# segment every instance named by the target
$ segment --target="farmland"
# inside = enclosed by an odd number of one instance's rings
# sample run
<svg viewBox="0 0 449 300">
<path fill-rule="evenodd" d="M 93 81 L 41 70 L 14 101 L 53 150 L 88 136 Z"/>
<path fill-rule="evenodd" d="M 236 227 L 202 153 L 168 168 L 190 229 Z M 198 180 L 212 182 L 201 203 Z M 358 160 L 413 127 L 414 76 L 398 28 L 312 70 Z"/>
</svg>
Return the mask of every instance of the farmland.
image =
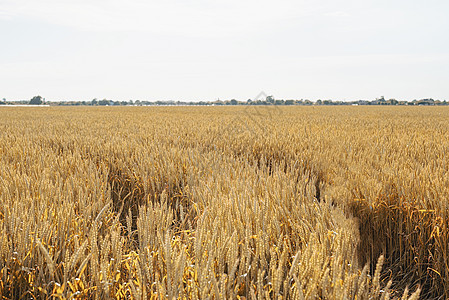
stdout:
<svg viewBox="0 0 449 300">
<path fill-rule="evenodd" d="M 391 298 L 432 299 L 449 297 L 449 109 L 445 107 L 235 107 L 90 107 L 0 108 L 0 294 L 4 299 L 57 298 L 210 299 L 386 299 Z"/>
</svg>

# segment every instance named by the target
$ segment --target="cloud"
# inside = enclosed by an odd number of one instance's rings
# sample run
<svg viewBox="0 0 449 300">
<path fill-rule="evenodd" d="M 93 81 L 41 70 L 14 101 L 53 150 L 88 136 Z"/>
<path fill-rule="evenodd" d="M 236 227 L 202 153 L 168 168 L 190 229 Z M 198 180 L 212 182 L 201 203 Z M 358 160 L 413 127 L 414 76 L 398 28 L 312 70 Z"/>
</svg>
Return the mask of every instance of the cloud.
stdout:
<svg viewBox="0 0 449 300">
<path fill-rule="evenodd" d="M 331 17 L 349 17 L 350 15 L 349 13 L 342 11 L 331 11 L 333 12 L 328 12 L 323 14 L 324 16 Z"/>
<path fill-rule="evenodd" d="M 0 15 L 4 18 L 24 18 L 41 21 L 88 31 L 140 31 L 161 34 L 175 34 L 209 36 L 242 34 L 259 31 L 277 26 L 279 22 L 287 21 L 298 17 L 306 12 L 305 8 L 299 2 L 291 0 L 285 0 L 278 2 L 248 0 L 250 1 L 216 1 L 212 2 L 201 0 L 186 0 L 152 1 L 132 0 L 128 1 L 118 0 L 107 1 L 103 0 L 86 1 L 52 0 L 31 1 L 27 0 L 5 0 L 0 3 Z"/>
</svg>

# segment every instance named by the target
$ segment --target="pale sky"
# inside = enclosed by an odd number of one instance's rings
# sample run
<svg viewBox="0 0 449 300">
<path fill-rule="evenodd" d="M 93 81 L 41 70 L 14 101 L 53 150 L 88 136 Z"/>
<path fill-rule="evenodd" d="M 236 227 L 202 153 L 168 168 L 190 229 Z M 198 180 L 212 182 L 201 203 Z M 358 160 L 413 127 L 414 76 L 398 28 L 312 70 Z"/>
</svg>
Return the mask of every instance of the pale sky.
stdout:
<svg viewBox="0 0 449 300">
<path fill-rule="evenodd" d="M 449 100 L 449 0 L 314 0 L 248 0 L 174 0 L 154 1 L 132 0 L 0 0 L 0 97 L 9 100 L 25 100 L 39 94 L 49 100 L 90 100 L 94 98 L 118 100 L 200 100 L 233 99 L 244 100 L 255 97 L 261 90 L 280 99 L 295 99 L 372 100 L 381 96 L 403 100 L 429 98 Z"/>
</svg>

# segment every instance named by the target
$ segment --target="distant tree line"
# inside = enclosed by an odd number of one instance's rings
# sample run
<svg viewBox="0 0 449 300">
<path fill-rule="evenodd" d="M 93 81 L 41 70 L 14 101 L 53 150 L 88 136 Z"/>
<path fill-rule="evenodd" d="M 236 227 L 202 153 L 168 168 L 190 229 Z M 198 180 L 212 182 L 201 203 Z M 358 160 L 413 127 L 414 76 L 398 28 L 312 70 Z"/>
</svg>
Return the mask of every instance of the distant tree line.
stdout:
<svg viewBox="0 0 449 300">
<path fill-rule="evenodd" d="M 146 101 L 140 100 L 116 101 L 105 99 L 99 100 L 96 98 L 90 101 L 58 101 L 46 102 L 44 97 L 36 96 L 29 100 L 15 101 L 8 101 L 4 98 L 0 101 L 0 105 L 16 104 L 23 104 L 38 105 L 47 104 L 53 106 L 226 106 L 249 105 L 282 105 L 286 106 L 290 105 L 319 106 L 346 105 L 417 105 L 422 106 L 449 105 L 448 101 L 435 100 L 431 98 L 409 101 L 390 99 L 386 100 L 383 96 L 374 100 L 337 101 L 329 99 L 325 100 L 320 99 L 313 101 L 306 99 L 295 100 L 291 99 L 286 100 L 282 99 L 276 99 L 272 96 L 268 96 L 264 99 L 256 99 L 258 100 L 249 99 L 245 101 L 240 101 L 235 99 L 227 100 L 203 101 Z"/>
</svg>

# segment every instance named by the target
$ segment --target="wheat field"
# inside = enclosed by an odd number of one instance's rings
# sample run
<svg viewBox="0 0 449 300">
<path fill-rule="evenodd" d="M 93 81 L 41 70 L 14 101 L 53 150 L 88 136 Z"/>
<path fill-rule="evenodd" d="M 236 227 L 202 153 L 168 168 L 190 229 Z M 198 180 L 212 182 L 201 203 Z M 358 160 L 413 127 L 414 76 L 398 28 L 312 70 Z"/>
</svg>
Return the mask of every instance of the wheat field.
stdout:
<svg viewBox="0 0 449 300">
<path fill-rule="evenodd" d="M 111 299 L 443 299 L 449 297 L 448 201 L 449 197 L 449 108 L 438 107 L 96 107 L 0 108 L 0 294 L 3 299 Z"/>
</svg>

